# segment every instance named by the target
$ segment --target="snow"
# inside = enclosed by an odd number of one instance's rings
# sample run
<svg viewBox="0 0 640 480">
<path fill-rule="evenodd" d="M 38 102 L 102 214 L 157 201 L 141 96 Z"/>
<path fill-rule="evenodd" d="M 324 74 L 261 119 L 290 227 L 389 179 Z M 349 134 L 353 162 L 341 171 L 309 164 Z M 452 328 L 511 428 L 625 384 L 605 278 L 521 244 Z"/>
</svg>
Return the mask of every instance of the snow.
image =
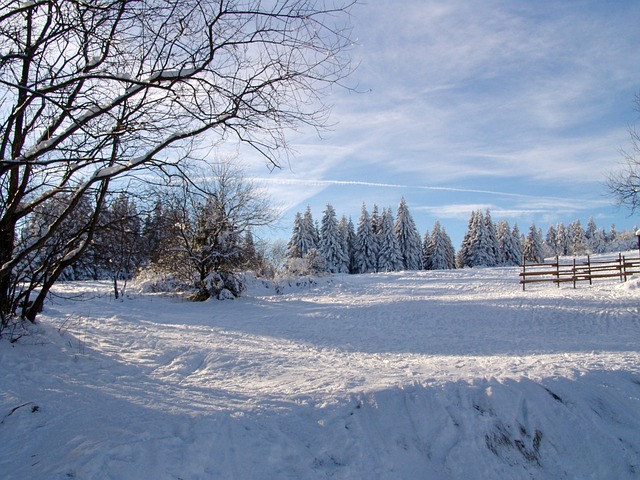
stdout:
<svg viewBox="0 0 640 480">
<path fill-rule="evenodd" d="M 233 301 L 193 303 L 152 293 L 136 293 L 122 302 L 112 299 L 108 281 L 61 284 L 53 297 L 30 334 L 11 344 L 6 333 L 0 343 L 0 433 L 2 478 L 161 479 L 302 479 L 335 478 L 343 479 L 640 478 L 640 278 L 624 283 L 604 280 L 576 288 L 539 284 L 521 292 L 517 267 L 325 276 L 312 283 L 280 285 L 283 294 L 256 280 L 244 296 Z"/>
</svg>

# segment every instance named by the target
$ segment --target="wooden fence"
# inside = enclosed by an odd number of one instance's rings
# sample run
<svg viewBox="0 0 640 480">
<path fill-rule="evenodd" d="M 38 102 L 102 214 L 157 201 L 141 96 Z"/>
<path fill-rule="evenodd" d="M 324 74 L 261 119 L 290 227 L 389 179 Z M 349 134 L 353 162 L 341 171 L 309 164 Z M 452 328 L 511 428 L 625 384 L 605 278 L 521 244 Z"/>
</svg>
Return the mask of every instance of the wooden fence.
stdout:
<svg viewBox="0 0 640 480">
<path fill-rule="evenodd" d="M 526 284 L 538 282 L 555 282 L 559 288 L 561 283 L 572 282 L 575 289 L 578 281 L 589 281 L 590 285 L 594 279 L 619 277 L 621 281 L 626 281 L 628 276 L 635 274 L 640 274 L 640 258 L 628 259 L 619 254 L 617 259 L 602 261 L 592 261 L 588 255 L 586 262 L 576 262 L 575 258 L 570 262 L 561 263 L 557 257 L 553 263 L 528 264 L 524 262 L 521 266 L 520 282 L 524 291 Z"/>
</svg>

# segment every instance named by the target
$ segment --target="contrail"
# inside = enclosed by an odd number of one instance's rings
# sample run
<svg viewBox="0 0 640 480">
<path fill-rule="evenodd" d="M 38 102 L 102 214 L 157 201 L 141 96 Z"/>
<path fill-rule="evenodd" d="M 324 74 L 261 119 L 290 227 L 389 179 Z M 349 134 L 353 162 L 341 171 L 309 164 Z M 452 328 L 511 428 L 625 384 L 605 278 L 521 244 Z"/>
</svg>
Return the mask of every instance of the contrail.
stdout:
<svg viewBox="0 0 640 480">
<path fill-rule="evenodd" d="M 355 185 L 359 186 L 389 188 L 413 189 L 467 193 L 475 193 L 520 198 L 541 198 L 538 196 L 498 191 L 452 187 L 422 186 L 356 181 L 322 180 L 290 179 L 280 179 L 264 177 L 253 178 L 254 181 L 258 182 L 285 185 L 292 185 L 327 186 L 351 186 Z M 563 200 L 567 200 L 559 197 L 544 197 L 547 198 L 553 198 Z"/>
</svg>

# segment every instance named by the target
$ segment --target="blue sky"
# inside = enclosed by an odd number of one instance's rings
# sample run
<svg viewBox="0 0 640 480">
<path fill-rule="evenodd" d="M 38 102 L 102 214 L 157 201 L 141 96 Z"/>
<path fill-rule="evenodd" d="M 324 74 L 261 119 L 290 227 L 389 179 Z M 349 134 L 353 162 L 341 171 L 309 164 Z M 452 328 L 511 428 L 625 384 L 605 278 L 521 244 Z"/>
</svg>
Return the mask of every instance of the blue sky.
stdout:
<svg viewBox="0 0 640 480">
<path fill-rule="evenodd" d="M 320 221 L 326 203 L 357 222 L 361 204 L 396 207 L 403 195 L 422 235 L 439 219 L 458 249 L 472 209 L 490 209 L 494 221 L 505 219 L 525 232 L 533 221 L 546 232 L 548 225 L 580 219 L 584 226 L 591 215 L 599 226 L 608 230 L 612 222 L 618 230 L 630 229 L 640 221 L 614 205 L 604 185 L 606 174 L 617 167 L 622 158 L 620 150 L 629 146 L 628 126 L 636 124 L 639 114 L 634 108 L 635 95 L 640 91 L 640 1 L 555 1 L 372 0 L 354 7 L 352 14 L 354 48 L 350 53 L 357 68 L 348 81 L 358 92 L 335 88 L 329 97 L 333 127 L 320 138 L 315 132 L 297 131 L 289 137 L 294 153 L 289 167 L 269 173 L 263 166 L 251 172 L 285 210 L 278 237 L 289 238 L 294 214 L 310 205 L 315 218 Z"/>
</svg>

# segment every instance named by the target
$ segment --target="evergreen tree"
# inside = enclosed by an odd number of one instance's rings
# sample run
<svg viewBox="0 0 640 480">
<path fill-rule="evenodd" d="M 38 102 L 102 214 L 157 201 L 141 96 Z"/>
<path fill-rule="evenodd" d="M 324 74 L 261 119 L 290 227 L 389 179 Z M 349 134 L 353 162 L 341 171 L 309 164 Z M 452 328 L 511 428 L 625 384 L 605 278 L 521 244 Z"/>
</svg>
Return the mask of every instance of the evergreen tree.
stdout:
<svg viewBox="0 0 640 480">
<path fill-rule="evenodd" d="M 519 230 L 519 229 L 516 223 L 512 230 L 513 254 L 513 258 L 516 265 L 519 265 L 523 260 L 523 237 Z"/>
<path fill-rule="evenodd" d="M 467 229 L 463 238 L 463 240 L 456 256 L 456 260 L 457 268 L 472 267 L 471 261 L 471 257 L 472 235 L 475 230 L 474 226 L 477 212 L 473 211 L 470 216 Z"/>
<path fill-rule="evenodd" d="M 570 238 L 566 229 L 563 223 L 558 223 L 556 229 L 556 255 L 570 255 L 572 252 L 572 248 Z"/>
<path fill-rule="evenodd" d="M 294 219 L 292 235 L 287 245 L 287 253 L 289 258 L 302 258 L 303 240 L 302 233 L 303 235 L 303 219 L 301 214 L 298 211 L 295 215 Z"/>
<path fill-rule="evenodd" d="M 430 230 L 426 230 L 423 237 L 422 246 L 422 270 L 431 270 L 431 253 L 429 247 L 431 239 L 431 235 L 429 231 Z"/>
<path fill-rule="evenodd" d="M 465 236 L 464 245 L 464 266 L 474 267 L 479 266 L 495 266 L 497 263 L 497 258 L 499 249 L 497 246 L 497 240 L 495 236 L 495 228 L 488 227 L 492 222 L 487 222 L 486 218 L 479 209 L 472 213 L 469 225 L 468 235 Z"/>
<path fill-rule="evenodd" d="M 487 209 L 484 217 L 485 229 L 487 237 L 486 239 L 487 249 L 487 255 L 491 266 L 499 265 L 501 262 L 501 251 L 498 242 L 496 228 L 491 218 L 489 209 Z"/>
<path fill-rule="evenodd" d="M 403 268 L 402 259 L 400 252 L 400 246 L 394 230 L 394 222 L 390 207 L 388 210 L 383 210 L 380 220 L 379 253 L 378 254 L 378 271 L 387 272 L 399 271 Z"/>
<path fill-rule="evenodd" d="M 527 235 L 523 249 L 523 254 L 525 262 L 540 263 L 544 261 L 542 246 L 542 240 L 538 230 L 534 224 L 532 224 Z"/>
<path fill-rule="evenodd" d="M 441 234 L 444 240 L 445 250 L 445 264 L 447 265 L 447 269 L 456 269 L 456 252 L 450 237 L 446 231 L 443 226 L 441 229 Z"/>
<path fill-rule="evenodd" d="M 374 204 L 372 210 L 371 217 L 370 215 L 371 223 L 371 227 L 373 232 L 375 236 L 379 239 L 381 234 L 381 218 L 377 204 Z"/>
<path fill-rule="evenodd" d="M 303 217 L 301 225 L 301 243 L 299 246 L 300 252 L 302 257 L 305 257 L 307 253 L 310 249 L 315 249 L 319 248 L 319 232 L 316 224 L 313 219 L 310 206 L 307 207 Z"/>
<path fill-rule="evenodd" d="M 500 265 L 511 266 L 519 265 L 521 261 L 521 249 L 516 245 L 516 241 L 509 225 L 508 221 L 504 220 L 498 223 L 496 228 L 499 246 L 500 248 Z"/>
<path fill-rule="evenodd" d="M 322 220 L 319 250 L 325 261 L 327 271 L 331 273 L 348 273 L 348 255 L 344 248 L 343 239 L 338 224 L 334 208 L 329 204 L 327 204 Z"/>
<path fill-rule="evenodd" d="M 586 253 L 586 241 L 585 232 L 581 224 L 580 220 L 575 220 L 569 227 L 572 250 L 574 255 L 581 255 Z"/>
<path fill-rule="evenodd" d="M 427 244 L 425 248 L 425 269 L 432 270 L 450 269 L 455 268 L 455 253 L 450 239 L 445 230 L 441 226 L 439 221 L 436 221 L 431 234 L 428 238 L 425 235 L 425 243 Z"/>
<path fill-rule="evenodd" d="M 349 247 L 350 257 L 349 269 L 349 273 L 357 273 L 356 258 L 357 239 L 356 234 L 355 227 L 351 217 L 349 217 L 347 226 Z"/>
<path fill-rule="evenodd" d="M 352 273 L 352 267 L 354 263 L 355 243 L 355 233 L 353 225 L 350 219 L 343 215 L 339 224 L 340 233 L 342 237 L 343 248 L 346 253 L 346 264 L 343 266 L 342 271 Z"/>
<path fill-rule="evenodd" d="M 356 235 L 355 258 L 355 271 L 358 273 L 370 273 L 375 272 L 377 267 L 378 241 L 373 231 L 371 223 L 371 219 L 363 202 Z"/>
<path fill-rule="evenodd" d="M 395 225 L 395 232 L 399 243 L 403 266 L 404 270 L 420 270 L 422 265 L 422 240 L 404 198 L 402 198 L 398 207 Z"/>
<path fill-rule="evenodd" d="M 587 250 L 593 253 L 603 253 L 605 250 L 605 240 L 603 236 L 597 227 L 593 218 L 594 217 L 590 217 L 588 223 L 585 233 Z"/>
<path fill-rule="evenodd" d="M 544 246 L 545 252 L 547 256 L 558 255 L 557 236 L 557 232 L 553 225 L 550 225 L 547 232 L 544 242 Z"/>
</svg>

